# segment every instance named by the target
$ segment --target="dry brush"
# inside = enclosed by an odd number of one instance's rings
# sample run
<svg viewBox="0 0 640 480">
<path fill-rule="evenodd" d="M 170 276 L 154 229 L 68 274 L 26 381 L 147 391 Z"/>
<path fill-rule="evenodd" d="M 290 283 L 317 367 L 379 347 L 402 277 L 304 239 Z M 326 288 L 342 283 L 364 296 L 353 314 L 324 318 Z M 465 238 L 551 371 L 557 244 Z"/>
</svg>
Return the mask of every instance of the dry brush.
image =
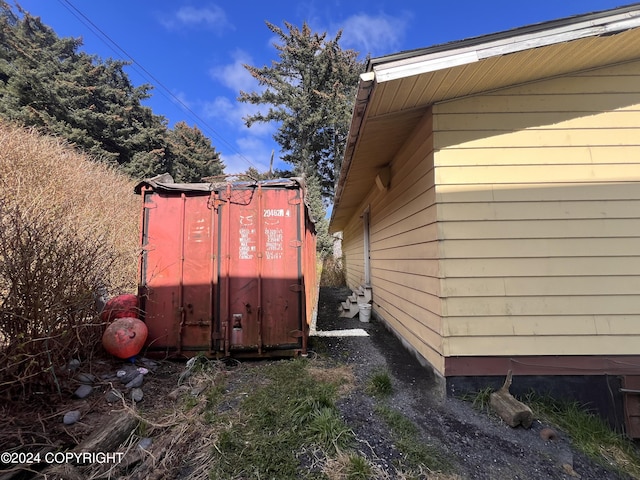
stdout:
<svg viewBox="0 0 640 480">
<path fill-rule="evenodd" d="M 36 131 L 0 124 L 0 390 L 13 397 L 29 395 L 35 391 L 60 391 L 59 377 L 70 358 L 86 358 L 94 353 L 101 331 L 94 309 L 96 293 L 101 291 L 112 295 L 135 288 L 137 257 L 138 201 L 133 192 L 133 180 L 97 161 L 93 161 L 57 139 L 39 135 Z"/>
</svg>

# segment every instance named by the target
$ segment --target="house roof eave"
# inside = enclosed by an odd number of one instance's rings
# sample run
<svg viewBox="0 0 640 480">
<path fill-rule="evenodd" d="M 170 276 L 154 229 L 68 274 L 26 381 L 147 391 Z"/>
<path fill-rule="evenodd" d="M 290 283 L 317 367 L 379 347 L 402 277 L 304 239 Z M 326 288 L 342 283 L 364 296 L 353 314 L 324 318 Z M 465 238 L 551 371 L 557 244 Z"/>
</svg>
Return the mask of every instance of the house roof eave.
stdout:
<svg viewBox="0 0 640 480">
<path fill-rule="evenodd" d="M 640 26 L 640 2 L 615 9 L 581 15 L 535 24 L 495 33 L 375 58 L 371 59 L 367 66 L 367 71 L 375 71 L 379 83 L 418 74 L 465 64 L 492 57 L 592 36 L 608 35 Z"/>
<path fill-rule="evenodd" d="M 370 158 L 362 159 L 363 133 L 367 131 L 367 126 L 375 125 L 370 121 L 401 112 L 385 95 L 393 95 L 392 90 L 385 85 L 396 84 L 409 78 L 436 72 L 451 72 L 464 68 L 476 68 L 472 65 L 483 65 L 487 62 L 502 62 L 506 59 L 540 48 L 558 48 L 554 45 L 579 42 L 592 37 L 605 37 L 640 27 L 640 3 L 625 7 L 558 20 L 422 49 L 376 58 L 369 61 L 366 72 L 360 80 L 346 148 L 336 190 L 329 228 L 332 233 L 342 230 L 354 213 L 355 197 L 362 197 L 363 191 L 352 192 L 354 164 L 360 166 L 365 161 L 376 167 Z M 413 107 L 413 111 L 427 108 L 434 103 L 459 98 L 453 94 L 434 96 L 430 101 Z M 383 152 L 389 162 L 395 153 L 391 150 Z M 491 89 L 492 85 L 485 85 L 486 92 Z M 505 87 L 496 84 L 493 89 Z M 537 77 L 523 80 L 536 81 Z M 481 93 L 473 90 L 467 94 Z M 361 168 L 357 168 L 360 176 L 362 176 Z"/>
</svg>

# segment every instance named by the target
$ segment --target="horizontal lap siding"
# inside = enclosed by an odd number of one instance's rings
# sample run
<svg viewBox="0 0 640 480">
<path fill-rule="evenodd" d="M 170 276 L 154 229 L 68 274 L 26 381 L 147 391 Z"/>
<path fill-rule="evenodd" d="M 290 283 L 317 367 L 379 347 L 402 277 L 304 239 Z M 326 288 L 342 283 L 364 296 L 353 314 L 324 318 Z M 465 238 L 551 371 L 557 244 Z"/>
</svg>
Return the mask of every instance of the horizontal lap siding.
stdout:
<svg viewBox="0 0 640 480">
<path fill-rule="evenodd" d="M 434 149 L 438 234 L 441 241 L 442 309 L 445 355 L 575 355 L 638 354 L 640 341 L 640 62 L 526 85 L 434 106 Z"/>
<path fill-rule="evenodd" d="M 371 205 L 371 250 L 372 284 L 376 309 L 397 332 L 437 369 L 442 371 L 441 310 L 439 294 L 439 258 L 437 237 L 434 177 L 432 150 L 431 121 L 429 112 L 391 163 L 391 187 Z"/>
<path fill-rule="evenodd" d="M 368 206 L 370 210 L 370 247 L 371 281 L 374 309 L 407 343 L 434 366 L 437 370 L 442 371 L 443 367 L 439 289 L 439 270 L 434 177 L 430 112 L 427 114 L 390 164 L 391 176 L 390 185 L 387 191 L 381 192 L 373 184 L 371 193 L 364 201 L 357 217 L 353 218 L 344 231 L 344 249 L 348 268 L 347 277 L 352 288 L 364 281 L 363 243 L 363 226 L 360 216 Z"/>
<path fill-rule="evenodd" d="M 360 219 L 356 219 L 349 224 L 343 233 L 343 238 L 342 249 L 344 261 L 344 266 L 346 273 L 346 281 L 348 286 L 353 289 L 364 283 L 364 256 L 363 233 L 363 227 Z"/>
</svg>

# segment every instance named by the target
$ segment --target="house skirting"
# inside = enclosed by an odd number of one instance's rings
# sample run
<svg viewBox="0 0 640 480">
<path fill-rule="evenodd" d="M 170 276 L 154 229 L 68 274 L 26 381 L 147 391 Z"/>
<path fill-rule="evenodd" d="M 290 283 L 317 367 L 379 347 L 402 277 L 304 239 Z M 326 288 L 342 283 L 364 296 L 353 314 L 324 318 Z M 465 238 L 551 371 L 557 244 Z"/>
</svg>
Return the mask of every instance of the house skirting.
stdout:
<svg viewBox="0 0 640 480">
<path fill-rule="evenodd" d="M 604 419 L 616 430 L 625 433 L 632 438 L 640 438 L 640 355 L 550 356 L 493 356 L 445 357 L 445 377 L 440 374 L 415 348 L 393 329 L 385 319 L 374 310 L 373 317 L 384 325 L 419 362 L 426 370 L 425 374 L 434 379 L 434 397 L 444 399 L 448 395 L 457 397 L 487 389 L 498 390 L 503 384 L 507 373 L 510 369 L 514 375 L 510 392 L 521 399 L 532 392 L 542 396 L 547 395 L 559 400 L 574 401 L 587 407 Z"/>
<path fill-rule="evenodd" d="M 449 357 L 445 358 L 445 377 L 466 376 L 480 376 L 505 375 L 510 369 L 514 375 L 616 375 L 630 374 L 640 375 L 640 355 L 621 355 L 565 356 L 489 356 Z"/>
<path fill-rule="evenodd" d="M 623 383 L 622 377 L 617 375 L 524 375 L 513 377 L 513 382 L 510 388 L 512 394 L 526 403 L 526 396 L 534 391 L 537 396 L 549 396 L 557 400 L 575 402 L 584 406 L 608 422 L 611 427 L 620 432 L 630 432 L 629 417 L 625 412 L 625 397 L 621 390 Z M 460 397 L 468 394 L 472 395 L 482 390 L 489 388 L 493 391 L 498 390 L 504 382 L 505 376 L 464 376 L 446 377 L 447 394 L 451 396 Z"/>
<path fill-rule="evenodd" d="M 512 394 L 520 398 L 525 398 L 528 393 L 535 392 L 539 395 L 548 395 L 556 399 L 578 402 L 603 418 L 615 429 L 633 438 L 640 437 L 640 395 L 637 386 L 640 379 L 640 355 L 627 356 L 613 355 L 611 356 L 521 356 L 499 357 L 450 357 L 445 360 L 447 395 L 456 396 L 475 393 L 488 387 L 495 391 L 502 386 L 507 373 L 510 369 L 514 375 L 510 390 Z"/>
</svg>

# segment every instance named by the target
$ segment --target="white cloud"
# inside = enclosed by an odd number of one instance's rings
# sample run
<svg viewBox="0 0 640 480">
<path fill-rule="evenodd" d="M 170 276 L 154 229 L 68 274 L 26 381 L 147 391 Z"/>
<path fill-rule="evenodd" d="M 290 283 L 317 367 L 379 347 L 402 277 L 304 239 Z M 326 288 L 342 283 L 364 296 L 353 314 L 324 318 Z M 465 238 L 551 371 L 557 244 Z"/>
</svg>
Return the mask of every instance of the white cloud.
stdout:
<svg viewBox="0 0 640 480">
<path fill-rule="evenodd" d="M 192 109 L 193 105 L 187 98 L 187 94 L 182 91 L 176 91 L 174 90 L 171 95 L 172 95 L 172 102 L 176 104 L 181 108 L 185 108 Z"/>
<path fill-rule="evenodd" d="M 245 125 L 243 117 L 256 112 L 259 107 L 249 104 L 233 101 L 227 97 L 220 96 L 205 105 L 204 116 L 213 124 L 223 123 L 227 125 L 228 131 L 233 132 L 226 145 L 218 144 L 221 158 L 225 165 L 225 172 L 231 174 L 245 172 L 251 165 L 261 172 L 266 172 L 269 168 L 269 163 L 272 150 L 275 150 L 276 163 L 275 168 L 287 168 L 282 163 L 277 161 L 279 154 L 279 148 L 271 138 L 277 126 L 271 123 L 256 123 L 249 128 Z"/>
<path fill-rule="evenodd" d="M 377 55 L 384 54 L 397 50 L 403 38 L 410 19 L 410 15 L 405 13 L 400 16 L 393 16 L 382 14 L 374 16 L 362 13 L 351 16 L 344 21 L 342 25 L 342 44 L 361 52 L 363 57 L 367 54 Z"/>
<path fill-rule="evenodd" d="M 245 172 L 251 165 L 261 172 L 265 172 L 269 169 L 271 154 L 275 149 L 275 159 L 278 155 L 277 146 L 273 142 L 269 142 L 262 139 L 251 136 L 240 137 L 236 141 L 236 148 L 237 152 L 231 153 L 228 155 L 223 152 L 221 154 L 221 158 L 225 165 L 225 172 L 231 174 Z M 286 168 L 278 161 L 273 168 Z"/>
<path fill-rule="evenodd" d="M 253 64 L 251 56 L 247 53 L 237 49 L 232 55 L 233 59 L 232 63 L 226 65 L 216 66 L 212 67 L 209 71 L 211 77 L 237 93 L 241 90 L 246 91 L 258 90 L 258 84 L 243 65 L 247 64 L 249 65 Z"/>
<path fill-rule="evenodd" d="M 165 16 L 160 19 L 160 23 L 166 28 L 170 30 L 175 30 L 184 27 L 203 27 L 209 29 L 220 29 L 232 27 L 224 10 L 220 7 L 216 5 L 211 5 L 208 7 L 199 8 L 188 6 L 184 6 L 174 12 L 169 16 Z"/>
<path fill-rule="evenodd" d="M 219 122 L 224 122 L 236 131 L 259 137 L 263 137 L 270 136 L 274 133 L 275 127 L 272 123 L 254 123 L 250 128 L 246 127 L 244 118 L 266 108 L 250 104 L 233 101 L 227 97 L 219 96 L 212 101 L 205 104 L 203 109 L 205 117 Z"/>
<path fill-rule="evenodd" d="M 232 54 L 233 61 L 226 65 L 213 66 L 210 70 L 211 77 L 222 84 L 233 92 L 233 100 L 226 96 L 218 96 L 212 102 L 208 102 L 204 107 L 205 117 L 224 122 L 235 130 L 245 135 L 260 137 L 272 136 L 276 128 L 273 123 L 254 123 L 250 128 L 246 127 L 245 118 L 261 111 L 266 111 L 269 106 L 260 106 L 238 101 L 236 99 L 241 90 L 247 92 L 255 91 L 259 92 L 264 90 L 242 65 L 247 64 L 253 64 L 252 58 L 245 52 L 238 50 Z"/>
<path fill-rule="evenodd" d="M 180 100 L 190 108 L 198 111 L 200 116 L 217 131 L 212 141 L 225 165 L 225 172 L 229 174 L 245 172 L 251 165 L 263 173 L 268 170 L 272 151 L 275 151 L 275 168 L 285 169 L 289 167 L 279 160 L 279 147 L 272 138 L 277 125 L 270 123 L 256 123 L 250 127 L 246 126 L 244 118 L 260 111 L 266 111 L 268 107 L 239 102 L 236 98 L 241 90 L 250 92 L 263 90 L 258 83 L 244 68 L 242 64 L 253 64 L 251 57 L 245 52 L 238 50 L 232 54 L 232 60 L 229 64 L 214 66 L 209 71 L 210 77 L 230 90 L 230 94 L 217 96 L 211 100 L 190 100 L 184 95 L 179 95 Z"/>
</svg>

